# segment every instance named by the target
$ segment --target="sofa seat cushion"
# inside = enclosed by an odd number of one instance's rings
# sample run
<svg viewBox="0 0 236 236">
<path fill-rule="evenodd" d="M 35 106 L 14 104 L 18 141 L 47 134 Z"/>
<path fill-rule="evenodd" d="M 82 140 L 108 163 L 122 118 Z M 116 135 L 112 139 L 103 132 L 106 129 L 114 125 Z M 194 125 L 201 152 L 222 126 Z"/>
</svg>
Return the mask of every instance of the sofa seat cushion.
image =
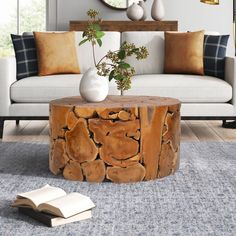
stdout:
<svg viewBox="0 0 236 236">
<path fill-rule="evenodd" d="M 136 75 L 132 81 L 132 88 L 124 93 L 128 95 L 138 95 L 161 96 L 172 97 L 180 99 L 180 101 L 190 103 L 202 103 L 206 102 L 210 103 L 227 102 L 232 99 L 232 87 L 226 82 L 217 78 L 208 76 L 165 74 L 152 74 L 148 75 Z M 71 74 L 69 75 L 56 75 L 40 77 L 37 76 L 25 78 L 12 84 L 10 91 L 11 91 L 11 98 L 13 102 L 24 103 L 47 103 L 54 99 L 70 96 L 75 96 L 79 95 L 79 85 L 82 75 L 80 74 Z M 110 84 L 109 94 L 119 94 L 119 91 L 117 91 L 114 79 Z"/>
<path fill-rule="evenodd" d="M 79 87 L 80 81 L 82 77 L 82 74 L 68 74 L 64 75 L 55 75 L 39 77 L 40 76 L 28 77 L 23 79 L 16 82 L 12 84 L 10 89 L 11 95 L 11 99 L 13 102 L 24 103 L 46 103 L 52 100 L 64 97 L 72 96 L 76 96 L 80 95 L 79 91 Z M 115 82 L 110 83 L 110 87 L 109 94 L 118 94 L 120 93 L 116 90 L 116 86 Z"/>
<path fill-rule="evenodd" d="M 125 95 L 137 95 L 158 96 L 173 97 L 178 99 L 182 102 L 187 103 L 218 103 L 227 102 L 232 99 L 232 89 L 231 85 L 224 81 L 210 76 L 189 75 L 175 74 L 152 74 L 148 75 L 137 75 L 133 78 L 131 90 L 125 91 Z"/>
</svg>

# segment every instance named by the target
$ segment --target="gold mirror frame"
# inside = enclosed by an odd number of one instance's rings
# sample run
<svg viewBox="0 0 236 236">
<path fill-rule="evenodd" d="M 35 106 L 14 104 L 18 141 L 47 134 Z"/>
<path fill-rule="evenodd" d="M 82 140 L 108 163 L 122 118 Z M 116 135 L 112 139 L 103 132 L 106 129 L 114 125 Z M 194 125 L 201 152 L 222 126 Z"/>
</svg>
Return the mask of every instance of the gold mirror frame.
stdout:
<svg viewBox="0 0 236 236">
<path fill-rule="evenodd" d="M 219 0 L 201 0 L 202 4 L 203 3 L 214 5 L 219 5 Z"/>
<path fill-rule="evenodd" d="M 106 5 L 106 6 L 115 10 L 127 10 L 127 7 L 124 8 L 113 6 L 106 2 L 106 0 L 101 0 L 102 3 Z M 128 7 L 128 1 L 130 0 L 123 0 L 126 1 L 127 4 L 126 4 Z"/>
<path fill-rule="evenodd" d="M 138 3 L 140 1 L 138 0 L 123 0 L 125 5 L 127 6 L 125 7 L 120 7 L 114 6 L 108 3 L 107 0 L 102 0 L 100 1 L 108 7 L 116 10 L 127 10 L 128 6 L 132 5 L 133 1 L 134 2 Z M 146 2 L 146 0 L 142 0 L 145 2 Z"/>
</svg>

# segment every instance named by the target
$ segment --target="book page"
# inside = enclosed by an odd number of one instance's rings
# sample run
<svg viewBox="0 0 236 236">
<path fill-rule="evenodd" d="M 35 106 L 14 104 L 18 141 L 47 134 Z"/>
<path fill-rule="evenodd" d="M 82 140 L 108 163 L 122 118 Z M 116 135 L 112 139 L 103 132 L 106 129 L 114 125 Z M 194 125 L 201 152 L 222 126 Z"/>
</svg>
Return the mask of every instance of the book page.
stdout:
<svg viewBox="0 0 236 236">
<path fill-rule="evenodd" d="M 62 215 L 62 216 L 66 218 L 90 209 L 96 206 L 93 203 L 90 198 L 81 194 L 77 193 L 70 193 L 65 196 L 49 201 L 46 203 L 41 204 L 38 208 L 41 211 L 45 211 L 49 210 L 51 212 L 57 212 L 53 209 L 59 209 Z"/>
<path fill-rule="evenodd" d="M 49 185 L 47 185 L 43 187 L 35 190 L 24 193 L 19 194 L 18 193 L 17 198 L 25 198 L 29 199 L 34 203 L 37 208 L 39 204 L 40 204 L 66 195 L 66 192 L 60 188 L 56 187 L 53 187 Z"/>
<path fill-rule="evenodd" d="M 75 215 L 68 218 L 57 217 L 52 219 L 51 222 L 52 227 L 58 226 L 64 224 L 71 223 L 83 220 L 88 219 L 92 217 L 92 214 L 90 210 L 88 211 L 86 211 Z"/>
</svg>

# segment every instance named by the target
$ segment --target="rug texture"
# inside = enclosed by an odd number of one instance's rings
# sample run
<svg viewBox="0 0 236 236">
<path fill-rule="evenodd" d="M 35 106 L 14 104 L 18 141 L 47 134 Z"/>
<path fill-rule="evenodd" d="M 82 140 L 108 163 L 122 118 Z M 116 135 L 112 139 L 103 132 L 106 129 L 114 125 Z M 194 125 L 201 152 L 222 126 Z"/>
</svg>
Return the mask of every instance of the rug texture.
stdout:
<svg viewBox="0 0 236 236">
<path fill-rule="evenodd" d="M 32 235 L 71 235 L 108 236 L 159 235 L 163 236 L 172 235 L 182 235 L 186 236 L 193 235 L 201 236 L 208 235 L 236 235 L 236 143 L 186 143 L 181 143 L 181 159 L 180 170 L 174 175 L 159 180 L 129 184 L 118 184 L 110 183 L 94 184 L 83 182 L 66 181 L 61 177 L 52 175 L 48 169 L 48 152 L 49 148 L 48 144 L 24 143 L 0 143 L 0 235 L 21 235 L 25 236 Z M 62 187 L 67 192 L 76 191 L 91 197 L 97 207 L 92 210 L 93 215 L 91 219 L 54 228 L 49 228 L 23 215 L 18 214 L 17 210 L 10 207 L 12 201 L 18 193 L 41 187 L 46 184 Z"/>
</svg>

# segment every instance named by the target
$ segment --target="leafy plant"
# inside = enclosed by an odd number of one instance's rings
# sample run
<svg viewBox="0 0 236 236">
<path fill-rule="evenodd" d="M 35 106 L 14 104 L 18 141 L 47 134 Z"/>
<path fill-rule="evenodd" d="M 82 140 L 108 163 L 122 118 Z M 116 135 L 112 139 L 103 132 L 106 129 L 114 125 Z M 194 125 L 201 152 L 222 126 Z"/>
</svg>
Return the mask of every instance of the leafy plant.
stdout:
<svg viewBox="0 0 236 236">
<path fill-rule="evenodd" d="M 95 65 L 98 71 L 98 75 L 103 76 L 108 76 L 110 82 L 113 78 L 116 81 L 117 87 L 121 92 L 121 95 L 123 95 L 123 92 L 131 88 L 131 79 L 135 73 L 135 69 L 130 64 L 126 62 L 127 57 L 134 56 L 137 60 L 141 60 L 147 58 L 149 54 L 147 48 L 143 46 L 137 47 L 132 43 L 123 42 L 120 49 L 116 51 L 109 51 L 97 64 L 95 57 L 95 45 L 98 44 L 101 48 L 102 44 L 102 37 L 106 34 L 101 31 L 101 27 L 100 24 L 102 20 L 96 17 L 100 14 L 96 11 L 91 9 L 86 14 L 91 18 L 88 22 L 88 26 L 83 33 L 83 39 L 79 45 L 81 45 L 88 41 L 92 43 L 94 65 Z"/>
<path fill-rule="evenodd" d="M 131 81 L 132 75 L 133 77 L 135 73 L 135 69 L 130 64 L 126 62 L 126 58 L 130 56 L 135 56 L 136 59 L 139 60 L 147 58 L 148 54 L 147 48 L 142 46 L 143 47 L 136 47 L 133 43 L 129 43 L 125 42 L 121 45 L 120 50 L 114 51 L 109 51 L 99 62 L 96 66 L 98 70 L 98 74 L 102 76 L 109 76 L 109 82 L 113 79 L 116 81 L 117 87 L 121 92 L 121 95 L 123 95 L 123 91 L 127 90 L 131 88 Z"/>
<path fill-rule="evenodd" d="M 81 45 L 87 42 L 88 41 L 91 43 L 92 47 L 93 57 L 95 67 L 97 65 L 95 55 L 95 45 L 98 44 L 101 48 L 102 44 L 102 38 L 105 34 L 105 33 L 101 31 L 101 27 L 100 24 L 102 20 L 99 17 L 98 19 L 99 12 L 95 10 L 91 9 L 87 12 L 87 14 L 90 18 L 90 20 L 88 20 L 88 25 L 84 32 L 83 33 L 82 37 L 85 38 L 78 44 Z"/>
</svg>

